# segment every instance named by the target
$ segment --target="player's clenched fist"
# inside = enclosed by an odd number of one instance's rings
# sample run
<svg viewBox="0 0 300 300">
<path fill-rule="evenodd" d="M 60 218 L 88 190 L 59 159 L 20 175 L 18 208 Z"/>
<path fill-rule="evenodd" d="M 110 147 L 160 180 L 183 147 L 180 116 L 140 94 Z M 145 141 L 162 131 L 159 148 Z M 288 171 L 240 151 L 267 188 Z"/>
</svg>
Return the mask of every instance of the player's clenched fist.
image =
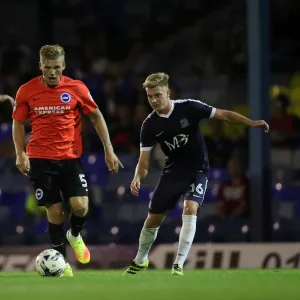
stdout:
<svg viewBox="0 0 300 300">
<path fill-rule="evenodd" d="M 130 189 L 131 187 L 131 192 L 134 196 L 138 196 L 140 188 L 140 179 L 138 178 L 134 178 L 132 182 L 131 181 Z"/>
<path fill-rule="evenodd" d="M 22 153 L 17 155 L 16 161 L 16 165 L 20 172 L 25 175 L 27 176 L 29 172 L 30 168 L 30 163 L 28 158 L 25 152 Z"/>
</svg>

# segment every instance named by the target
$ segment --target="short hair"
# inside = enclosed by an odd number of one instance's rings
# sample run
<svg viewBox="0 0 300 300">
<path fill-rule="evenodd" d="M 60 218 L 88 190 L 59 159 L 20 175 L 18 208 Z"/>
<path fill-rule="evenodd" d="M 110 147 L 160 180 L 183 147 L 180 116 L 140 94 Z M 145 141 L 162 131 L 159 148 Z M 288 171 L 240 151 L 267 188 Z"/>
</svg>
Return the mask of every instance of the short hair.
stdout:
<svg viewBox="0 0 300 300">
<path fill-rule="evenodd" d="M 168 87 L 169 75 L 165 74 L 167 73 L 159 72 L 161 73 L 155 73 L 148 76 L 143 84 L 143 88 L 154 88 L 159 86 Z"/>
<path fill-rule="evenodd" d="M 61 57 L 63 57 L 65 56 L 65 52 L 63 48 L 59 45 L 45 45 L 41 47 L 40 52 L 40 61 L 47 60 L 55 60 Z"/>
</svg>

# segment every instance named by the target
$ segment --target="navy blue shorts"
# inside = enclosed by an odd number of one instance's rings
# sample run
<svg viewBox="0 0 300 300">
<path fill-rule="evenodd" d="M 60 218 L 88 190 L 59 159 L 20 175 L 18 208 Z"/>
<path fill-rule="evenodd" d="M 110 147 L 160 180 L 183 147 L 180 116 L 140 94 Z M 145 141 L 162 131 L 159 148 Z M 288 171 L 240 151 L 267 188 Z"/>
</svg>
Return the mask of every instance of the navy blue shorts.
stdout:
<svg viewBox="0 0 300 300">
<path fill-rule="evenodd" d="M 149 204 L 149 212 L 156 214 L 161 214 L 173 209 L 176 205 L 182 196 L 184 200 L 191 200 L 197 202 L 200 206 L 204 199 L 208 181 L 207 174 L 202 172 L 198 172 L 174 173 L 173 172 L 162 174 L 159 180 Z"/>
</svg>

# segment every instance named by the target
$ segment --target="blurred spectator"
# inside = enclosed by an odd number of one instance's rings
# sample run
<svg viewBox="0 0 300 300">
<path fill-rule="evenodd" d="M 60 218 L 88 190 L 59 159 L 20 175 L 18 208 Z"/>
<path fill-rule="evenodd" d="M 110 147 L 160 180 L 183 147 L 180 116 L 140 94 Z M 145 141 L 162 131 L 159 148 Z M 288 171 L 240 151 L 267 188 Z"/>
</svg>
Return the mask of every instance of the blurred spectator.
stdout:
<svg viewBox="0 0 300 300">
<path fill-rule="evenodd" d="M 170 88 L 170 91 L 171 99 L 180 99 L 181 95 L 179 88 L 175 86 L 174 86 Z"/>
<path fill-rule="evenodd" d="M 238 138 L 234 143 L 234 148 L 232 153 L 232 157 L 233 156 L 239 159 L 239 161 L 241 161 L 245 163 L 245 167 L 248 167 L 249 157 L 249 128 L 246 128 L 245 133 L 245 135 Z"/>
<path fill-rule="evenodd" d="M 28 193 L 25 201 L 24 212 L 24 225 L 31 228 L 35 226 L 36 222 L 40 220 L 47 220 L 47 213 L 45 207 L 39 206 L 38 205 L 38 201 L 37 201 L 33 187 L 29 186 L 28 189 Z"/>
<path fill-rule="evenodd" d="M 30 62 L 31 64 L 30 57 L 31 52 L 29 48 L 21 42 L 19 37 L 16 32 L 11 32 L 7 37 L 0 51 L 0 66 L 1 76 L 5 76 L 13 74 L 18 70 L 19 76 L 24 75 L 28 73 L 31 67 Z"/>
<path fill-rule="evenodd" d="M 100 108 L 105 118 L 110 118 L 115 115 L 116 107 L 118 103 L 122 103 L 126 102 L 126 99 L 124 95 L 118 90 L 117 85 L 116 79 L 112 76 L 108 75 L 105 75 L 102 80 L 102 89 L 100 93 L 95 97 L 96 101 Z"/>
<path fill-rule="evenodd" d="M 38 206 L 38 205 L 33 188 L 31 188 L 29 193 L 25 201 L 25 221 L 29 222 L 30 223 L 34 223 L 36 220 L 41 219 L 46 219 L 46 211 L 45 207 Z"/>
<path fill-rule="evenodd" d="M 29 187 L 29 192 L 27 196 L 25 201 L 24 214 L 23 224 L 25 229 L 24 240 L 24 244 L 27 245 L 31 245 L 36 243 L 36 228 L 37 224 L 41 221 L 46 221 L 47 219 L 47 213 L 45 207 L 38 206 L 38 202 L 36 198 L 34 189 L 31 187 Z"/>
<path fill-rule="evenodd" d="M 136 148 L 137 153 L 139 153 L 140 143 L 140 132 L 141 126 L 143 122 L 147 117 L 149 113 L 149 111 L 148 106 L 145 105 L 141 103 L 135 106 L 133 118 L 133 129 L 132 133 L 133 133 L 132 139 L 135 150 Z"/>
<path fill-rule="evenodd" d="M 2 88 L 4 93 L 7 94 L 14 96 L 15 96 L 20 82 L 22 77 L 20 75 L 10 73 L 12 74 L 6 75 L 3 78 L 2 76 L 1 82 Z"/>
<path fill-rule="evenodd" d="M 273 146 L 282 147 L 289 147 L 294 146 L 296 139 L 298 139 L 300 135 L 299 132 L 299 120 L 294 114 L 287 112 L 290 105 L 290 100 L 286 95 L 282 95 L 282 94 L 277 97 L 276 102 L 276 108 L 275 112 L 272 116 L 270 124 L 271 126 L 271 137 Z"/>
<path fill-rule="evenodd" d="M 242 165 L 236 158 L 231 158 L 228 163 L 229 179 L 222 183 L 219 189 L 217 200 L 217 214 L 220 218 L 224 219 L 236 217 L 249 217 L 249 182 Z"/>
<path fill-rule="evenodd" d="M 14 105 L 14 98 L 13 98 L 10 96 L 5 94 L 1 95 L 0 93 L 0 124 L 4 122 L 11 122 L 11 118 L 10 116 L 12 112 L 12 109 Z"/>
<path fill-rule="evenodd" d="M 210 165 L 213 167 L 226 167 L 228 159 L 231 155 L 233 147 L 233 143 L 229 139 L 224 136 L 224 122 L 215 119 L 211 119 L 209 123 L 211 130 L 211 135 L 206 137 L 205 138 L 206 143 L 208 151 Z"/>
<path fill-rule="evenodd" d="M 283 95 L 289 98 L 290 102 L 290 104 L 289 111 L 296 115 L 298 117 L 300 117 L 300 72 L 296 72 L 292 74 L 288 84 L 284 85 L 273 85 L 270 90 L 270 98 L 275 101 L 278 97 Z"/>
<path fill-rule="evenodd" d="M 114 126 L 111 131 L 112 141 L 112 143 L 116 152 L 127 153 L 128 153 L 132 152 L 134 147 L 132 139 L 133 133 L 132 118 L 129 107 L 123 104 L 118 104 L 116 107 L 115 121 Z"/>
<path fill-rule="evenodd" d="M 115 151 L 138 154 L 139 150 L 141 124 L 150 111 L 142 84 L 150 72 L 164 71 L 172 74 L 171 91 L 171 99 L 189 98 L 204 99 L 209 104 L 229 108 L 245 107 L 246 83 L 246 28 L 244 20 L 244 1 L 169 1 L 152 3 L 146 0 L 130 1 L 119 1 L 117 6 L 108 1 L 74 0 L 70 1 L 51 1 L 59 15 L 50 15 L 47 24 L 54 29 L 52 33 L 43 31 L 47 28 L 34 18 L 30 21 L 34 33 L 40 31 L 33 39 L 26 39 L 28 46 L 23 43 L 21 35 L 11 31 L 2 41 L 0 52 L 0 94 L 8 94 L 14 97 L 18 86 L 26 82 L 27 78 L 39 75 L 38 64 L 32 61 L 32 52 L 38 60 L 37 48 L 43 43 L 39 36 L 62 43 L 68 53 L 67 76 L 84 80 L 107 121 Z M 272 144 L 278 147 L 290 147 L 295 145 L 299 139 L 300 95 L 300 73 L 296 71 L 299 66 L 299 42 L 296 35 L 292 39 L 294 24 L 298 23 L 297 1 L 281 1 L 271 4 L 279 7 L 272 14 L 272 43 L 277 47 L 271 46 L 272 82 L 277 84 L 271 88 L 270 94 L 273 103 L 277 104 L 276 112 L 272 115 L 271 126 Z M 230 125 L 223 128 L 224 123 L 214 120 L 206 123 L 207 136 L 205 136 L 211 167 L 226 168 L 228 163 L 230 179 L 222 183 L 218 196 L 218 215 L 223 218 L 248 215 L 248 182 L 243 168 L 236 159 L 227 160 L 234 155 L 247 164 L 249 151 L 248 130 Z M 12 107 L 9 101 L 0 103 L 0 161 L 5 162 L 0 170 L 21 177 L 15 165 L 15 153 L 11 135 Z M 87 116 L 82 118 L 82 133 L 85 154 L 103 152 L 103 146 Z M 90 218 L 98 221 L 101 204 L 95 202 L 103 187 L 98 184 L 91 185 Z M 164 167 L 165 156 L 157 144 L 153 149 L 151 167 Z M 26 218 L 37 220 L 34 193 L 27 197 Z M 13 193 L 17 187 L 12 179 L 9 188 Z M 29 138 L 28 122 L 26 124 L 26 140 Z M 248 116 L 244 110 L 234 110 Z M 24 11 L 23 15 L 30 15 L 30 11 Z M 213 206 L 212 211 L 215 211 L 214 203 L 206 203 Z M 40 28 L 36 32 L 33 26 Z M 1 178 L 7 177 L 1 173 Z M 285 16 L 289 16 L 288 23 Z"/>
</svg>

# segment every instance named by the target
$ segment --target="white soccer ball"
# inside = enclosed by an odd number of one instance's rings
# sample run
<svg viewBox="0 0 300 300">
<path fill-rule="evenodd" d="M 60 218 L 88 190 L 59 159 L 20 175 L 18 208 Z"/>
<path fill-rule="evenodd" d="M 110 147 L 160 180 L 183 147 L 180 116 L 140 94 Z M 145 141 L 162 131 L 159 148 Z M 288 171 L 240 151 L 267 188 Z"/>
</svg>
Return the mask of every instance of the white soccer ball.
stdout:
<svg viewBox="0 0 300 300">
<path fill-rule="evenodd" d="M 62 254 L 59 252 L 53 249 L 48 249 L 43 251 L 37 256 L 36 261 L 36 269 L 38 273 L 42 276 L 59 276 L 63 273 L 66 266 L 66 263 L 64 258 Z"/>
</svg>

